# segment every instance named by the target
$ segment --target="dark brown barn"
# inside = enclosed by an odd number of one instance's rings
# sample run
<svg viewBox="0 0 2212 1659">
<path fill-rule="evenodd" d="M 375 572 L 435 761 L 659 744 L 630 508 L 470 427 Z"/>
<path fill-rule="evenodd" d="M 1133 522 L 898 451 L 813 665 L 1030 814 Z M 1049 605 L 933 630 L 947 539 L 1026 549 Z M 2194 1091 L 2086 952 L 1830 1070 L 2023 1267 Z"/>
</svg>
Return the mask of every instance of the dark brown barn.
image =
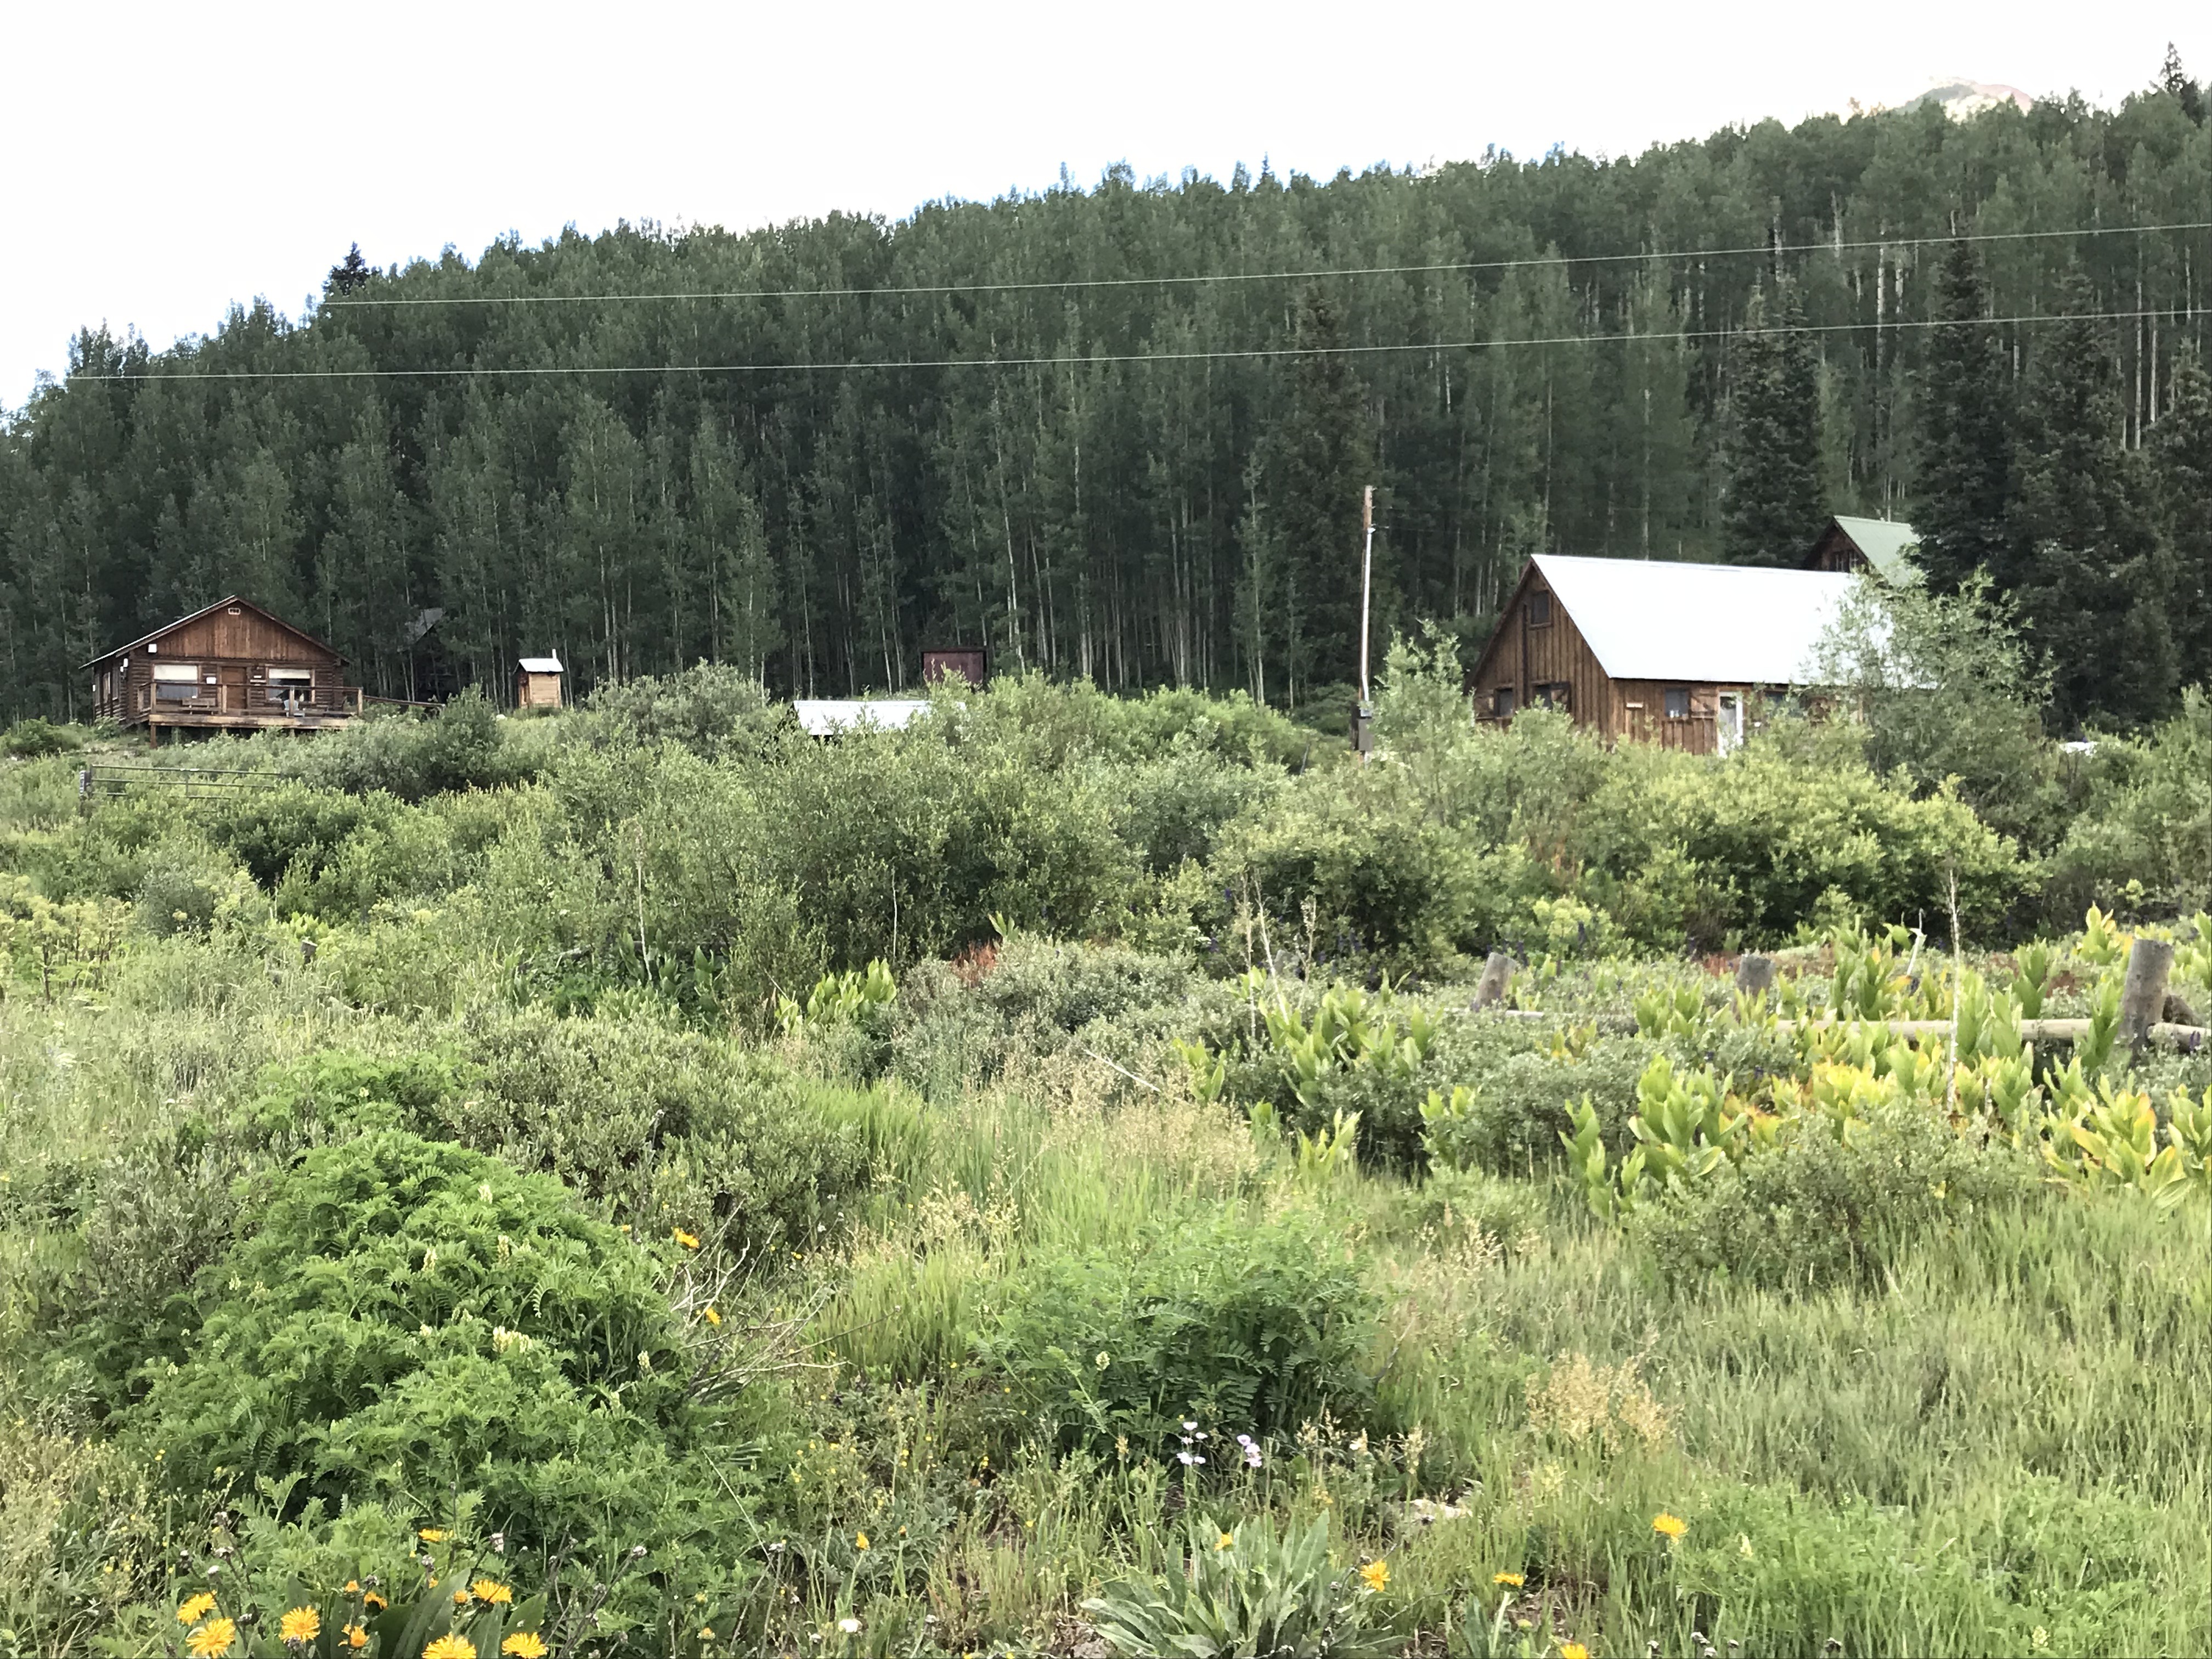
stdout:
<svg viewBox="0 0 2212 1659">
<path fill-rule="evenodd" d="M 1911 558 L 1919 540 L 1911 523 L 1841 515 L 1831 520 L 1803 562 L 1806 569 L 1847 574 L 1869 569 L 1893 584 L 1912 580 L 1916 570 Z"/>
<path fill-rule="evenodd" d="M 1479 719 L 1499 722 L 1538 702 L 1559 707 L 1607 741 L 1640 740 L 1698 753 L 1729 752 L 1759 720 L 1764 698 L 1810 684 L 1820 641 L 1850 587 L 1851 578 L 1833 573 L 1544 555 L 1529 561 L 1468 680 Z"/>
<path fill-rule="evenodd" d="M 973 688 L 981 689 L 988 682 L 988 653 L 983 648 L 942 647 L 924 650 L 922 659 L 922 682 L 927 686 L 942 679 L 957 678 Z"/>
<path fill-rule="evenodd" d="M 125 727 L 145 726 L 157 743 L 163 730 L 313 730 L 337 725 L 362 712 L 362 691 L 343 683 L 343 659 L 331 647 L 251 602 L 233 595 L 85 664 L 90 673 L 94 717 L 111 719 Z"/>
</svg>

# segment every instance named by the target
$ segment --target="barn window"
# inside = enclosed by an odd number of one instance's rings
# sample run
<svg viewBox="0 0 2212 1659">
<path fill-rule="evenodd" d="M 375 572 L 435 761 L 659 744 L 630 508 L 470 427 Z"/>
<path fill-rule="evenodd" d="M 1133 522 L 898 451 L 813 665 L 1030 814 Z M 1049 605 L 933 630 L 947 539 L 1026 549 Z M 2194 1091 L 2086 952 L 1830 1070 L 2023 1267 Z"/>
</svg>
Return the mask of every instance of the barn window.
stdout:
<svg viewBox="0 0 2212 1659">
<path fill-rule="evenodd" d="M 1533 690 L 1533 701 L 1565 711 L 1571 711 L 1571 684 L 1567 682 L 1555 682 L 1538 684 Z"/>
<path fill-rule="evenodd" d="M 1691 712 L 1689 691 L 1687 688 L 1667 688 L 1664 693 L 1665 715 L 1668 720 L 1688 719 Z"/>
<path fill-rule="evenodd" d="M 267 669 L 266 696 L 271 703 L 283 704 L 289 696 L 307 697 L 312 691 L 312 670 L 271 668 Z"/>
<path fill-rule="evenodd" d="M 1512 687 L 1503 687 L 1496 690 L 1492 695 L 1492 713 L 1495 717 L 1501 719 L 1510 718 L 1515 711 L 1516 693 Z"/>
<path fill-rule="evenodd" d="M 1527 613 L 1530 626 L 1547 626 L 1553 622 L 1552 597 L 1548 591 L 1533 590 L 1528 597 Z"/>
</svg>

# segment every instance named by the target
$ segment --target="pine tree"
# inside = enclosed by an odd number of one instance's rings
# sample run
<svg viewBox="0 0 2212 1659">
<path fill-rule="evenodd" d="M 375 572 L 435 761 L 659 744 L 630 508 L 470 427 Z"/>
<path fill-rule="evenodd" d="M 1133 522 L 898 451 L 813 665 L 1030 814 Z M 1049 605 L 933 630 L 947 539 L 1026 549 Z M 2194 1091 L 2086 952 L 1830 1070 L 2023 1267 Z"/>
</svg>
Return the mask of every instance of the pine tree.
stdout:
<svg viewBox="0 0 2212 1659">
<path fill-rule="evenodd" d="M 2124 420 L 2112 351 L 2105 325 L 2093 319 L 2096 295 L 2087 278 L 2076 272 L 2065 283 L 2065 313 L 2039 341 L 2019 427 L 2010 556 L 2021 617 L 2051 673 L 2052 721 L 2063 732 L 2094 719 L 2127 724 L 2158 718 L 2171 707 L 2177 665 L 2169 618 L 2170 563 L 2156 532 L 2141 457 L 2123 445 Z"/>
<path fill-rule="evenodd" d="M 345 258 L 331 268 L 325 280 L 325 295 L 329 297 L 342 297 L 351 295 L 365 286 L 375 272 L 364 260 L 356 242 L 350 245 Z"/>
<path fill-rule="evenodd" d="M 1943 325 L 1931 331 L 1922 380 L 1923 426 L 1920 448 L 1918 491 L 1912 520 L 1920 537 L 1919 565 L 1933 589 L 1956 592 L 1978 568 L 1997 572 L 2004 564 L 2011 453 L 2003 345 L 1985 323 L 1985 290 L 1971 247 L 1963 239 L 1953 243 L 1937 276 L 1936 313 Z"/>
<path fill-rule="evenodd" d="M 1307 354 L 1296 359 L 1287 404 L 1270 435 L 1273 464 L 1268 493 L 1281 581 L 1281 625 L 1288 694 L 1293 703 L 1314 684 L 1351 681 L 1357 673 L 1361 491 L 1371 467 L 1364 393 L 1340 349 L 1344 337 L 1336 312 L 1328 298 L 1309 294 L 1302 307 L 1296 337 Z"/>
<path fill-rule="evenodd" d="M 1722 547 L 1723 558 L 1735 563 L 1788 567 L 1796 564 L 1818 532 L 1826 514 L 1821 486 L 1817 374 L 1795 287 L 1786 282 L 1753 294 L 1735 349 L 1735 373 L 1723 507 Z"/>
<path fill-rule="evenodd" d="M 2205 107 L 2202 88 L 2188 76 L 2175 46 L 2169 41 L 2157 84 L 2158 88 L 2176 99 L 2186 116 L 2196 125 L 2203 125 L 2205 116 Z"/>
<path fill-rule="evenodd" d="M 2172 384 L 2173 402 L 2152 434 L 2161 511 L 2172 561 L 2173 592 L 2171 621 L 2177 647 L 2177 666 L 2181 684 L 2212 687 L 2212 380 L 2199 354 L 2189 349 L 2177 361 Z"/>
</svg>

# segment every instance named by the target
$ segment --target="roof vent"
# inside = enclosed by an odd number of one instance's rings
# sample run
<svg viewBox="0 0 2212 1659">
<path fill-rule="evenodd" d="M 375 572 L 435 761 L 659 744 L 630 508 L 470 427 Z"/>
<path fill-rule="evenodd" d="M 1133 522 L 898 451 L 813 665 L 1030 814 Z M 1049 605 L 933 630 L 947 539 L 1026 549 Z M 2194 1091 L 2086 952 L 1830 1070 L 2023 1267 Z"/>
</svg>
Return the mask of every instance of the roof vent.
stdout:
<svg viewBox="0 0 2212 1659">
<path fill-rule="evenodd" d="M 240 607 L 235 604 L 228 607 L 227 615 L 236 616 L 241 614 Z"/>
</svg>

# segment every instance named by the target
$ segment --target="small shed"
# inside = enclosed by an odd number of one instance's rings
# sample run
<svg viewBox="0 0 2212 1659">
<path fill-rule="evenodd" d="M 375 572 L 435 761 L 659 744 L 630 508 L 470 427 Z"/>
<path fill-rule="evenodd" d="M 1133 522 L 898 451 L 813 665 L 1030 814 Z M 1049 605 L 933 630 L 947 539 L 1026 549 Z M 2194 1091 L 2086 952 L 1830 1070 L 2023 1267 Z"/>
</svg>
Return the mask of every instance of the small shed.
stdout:
<svg viewBox="0 0 2212 1659">
<path fill-rule="evenodd" d="M 988 676 L 988 650 L 981 647 L 945 647 L 925 650 L 922 658 L 922 682 L 927 687 L 942 679 L 959 679 L 975 690 L 987 685 Z"/>
<path fill-rule="evenodd" d="M 1607 741 L 1638 740 L 1698 753 L 1729 752 L 1760 721 L 1763 700 L 1815 682 L 1817 649 L 1853 586 L 1850 575 L 1820 571 L 1541 555 L 1529 560 L 1468 680 L 1479 720 L 1500 722 L 1536 702 L 1559 708 Z"/>
<path fill-rule="evenodd" d="M 556 655 L 520 658 L 518 662 L 516 705 L 519 708 L 559 708 L 563 704 L 563 667 Z"/>
<path fill-rule="evenodd" d="M 1844 516 L 1832 517 L 1803 562 L 1805 569 L 1844 574 L 1869 569 L 1887 582 L 1894 584 L 1912 581 L 1917 574 L 1913 557 L 1919 541 L 1912 525 L 1902 521 Z"/>
<path fill-rule="evenodd" d="M 344 659 L 331 647 L 251 601 L 233 594 L 83 664 L 90 674 L 94 718 L 112 720 L 126 728 L 144 726 L 157 743 L 163 730 L 307 730 L 340 724 L 361 712 L 363 692 L 343 683 Z"/>
</svg>

